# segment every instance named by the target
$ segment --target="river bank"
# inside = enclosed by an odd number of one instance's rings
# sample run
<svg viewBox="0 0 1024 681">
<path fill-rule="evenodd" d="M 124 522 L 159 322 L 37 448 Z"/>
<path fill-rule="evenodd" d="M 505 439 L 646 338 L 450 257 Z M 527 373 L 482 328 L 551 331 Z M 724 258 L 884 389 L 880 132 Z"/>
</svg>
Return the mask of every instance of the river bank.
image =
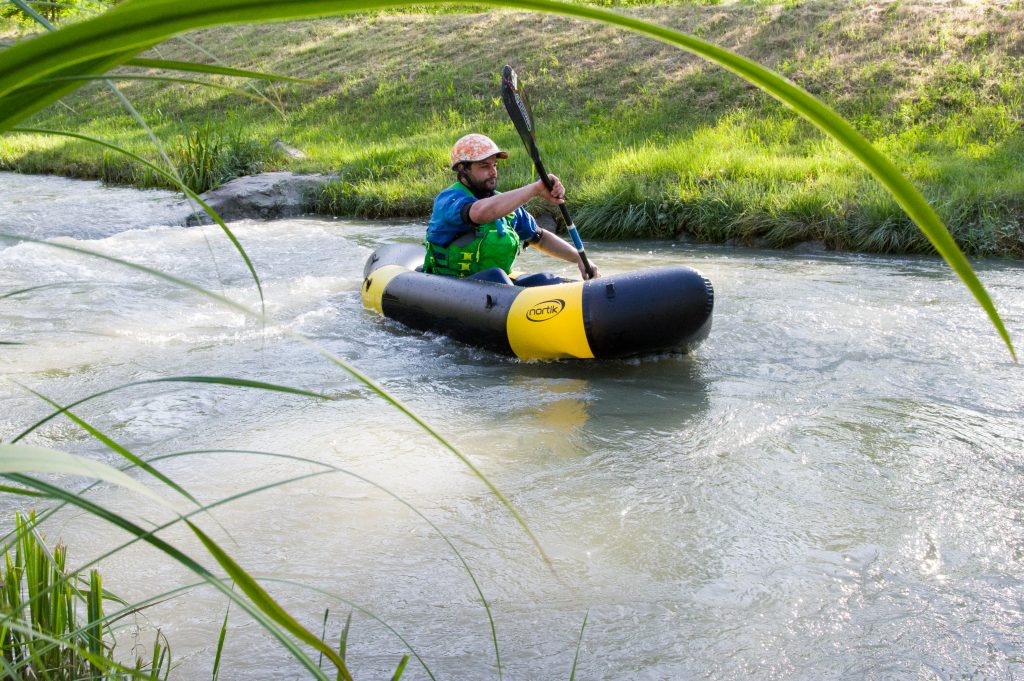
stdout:
<svg viewBox="0 0 1024 681">
<path fill-rule="evenodd" d="M 199 196 L 224 221 L 249 220 L 270 220 L 317 215 L 317 202 L 320 195 L 338 181 L 336 176 L 277 171 L 235 178 Z M 195 202 L 184 200 L 179 204 L 179 208 L 167 218 L 170 223 L 192 226 L 213 223 L 212 218 Z M 813 253 L 831 250 L 822 240 L 798 242 L 788 246 L 792 250 L 805 253 Z M 565 225 L 549 213 L 540 213 L 537 218 L 539 225 L 567 237 Z M 729 246 L 767 248 L 772 247 L 760 239 L 748 244 L 732 238 L 724 244 Z M 701 242 L 687 235 L 677 235 L 676 240 L 692 244 Z"/>
<path fill-rule="evenodd" d="M 450 180 L 444 164 L 451 141 L 466 131 L 484 130 L 513 153 L 503 170 L 504 187 L 530 180 L 530 164 L 497 99 L 497 72 L 506 61 L 516 66 L 531 92 L 546 164 L 566 181 L 576 223 L 591 239 L 678 238 L 778 247 L 813 241 L 841 251 L 928 253 L 932 248 L 886 192 L 843 150 L 765 95 L 728 73 L 674 48 L 617 29 L 559 17 L 518 12 L 460 12 L 367 15 L 333 20 L 206 30 L 159 46 L 162 58 L 207 61 L 313 79 L 315 84 L 259 85 L 256 99 L 196 85 L 123 79 L 117 81 L 178 163 L 187 168 L 210 156 L 218 165 L 205 170 L 218 182 L 232 175 L 280 170 L 336 176 L 314 199 L 312 211 L 339 216 L 424 218 L 437 191 Z M 968 255 L 1024 257 L 1024 143 L 1020 139 L 1024 10 L 1015 2 L 806 2 L 794 3 L 660 4 L 621 10 L 717 43 L 776 69 L 838 110 L 892 159 L 926 195 Z M 0 139 L 0 169 L 94 178 L 137 186 L 159 185 L 157 178 L 120 156 L 83 142 L 10 133 Z M 150 140 L 101 85 L 91 85 L 32 120 L 33 126 L 81 131 L 156 159 Z"/>
</svg>

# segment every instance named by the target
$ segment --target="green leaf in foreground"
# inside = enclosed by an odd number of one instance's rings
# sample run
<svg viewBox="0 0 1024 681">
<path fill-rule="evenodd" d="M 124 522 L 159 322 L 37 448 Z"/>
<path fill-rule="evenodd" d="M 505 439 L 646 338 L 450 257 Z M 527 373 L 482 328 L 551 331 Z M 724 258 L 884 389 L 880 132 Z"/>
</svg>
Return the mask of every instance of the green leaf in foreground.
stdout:
<svg viewBox="0 0 1024 681">
<path fill-rule="evenodd" d="M 223 651 L 227 633 L 227 629 L 230 610 L 230 604 L 227 605 L 221 627 L 219 632 L 212 673 L 212 681 L 217 681 L 219 674 Z"/>
<path fill-rule="evenodd" d="M 70 281 L 68 282 L 59 282 L 37 285 L 21 289 L 10 291 L 0 294 L 0 299 L 22 295 L 34 291 L 52 288 L 56 288 L 77 286 L 89 284 L 93 282 L 81 281 Z"/>
<path fill-rule="evenodd" d="M 0 54 L 0 131 L 6 131 L 35 111 L 78 86 L 55 83 L 36 98 L 18 96 L 16 90 L 51 75 L 99 74 L 130 60 L 153 45 L 182 31 L 224 24 L 296 19 L 386 8 L 411 4 L 397 0 L 295 0 L 285 3 L 274 0 L 129 0 L 93 19 L 74 24 L 11 47 Z M 941 220 L 920 193 L 893 164 L 832 109 L 780 75 L 741 56 L 687 34 L 599 8 L 546 0 L 421 0 L 420 5 L 448 4 L 511 7 L 590 19 L 634 31 L 690 51 L 729 70 L 781 101 L 850 151 L 892 195 L 979 302 L 1016 361 L 1016 353 L 1007 330 L 987 292 Z"/>
<path fill-rule="evenodd" d="M 116 484 L 139 494 L 163 507 L 173 509 L 168 502 L 128 475 L 108 465 L 58 450 L 28 445 L 0 444 L 0 474 L 47 473 L 82 476 L 97 479 Z"/>
<path fill-rule="evenodd" d="M 344 662 L 338 654 L 330 647 L 300 624 L 286 611 L 271 598 L 269 594 L 222 549 L 191 521 L 185 520 L 187 524 L 217 561 L 245 594 L 265 613 L 289 632 L 307 644 L 315 648 L 329 658 L 338 670 L 338 678 L 347 681 L 353 681 Z"/>
<path fill-rule="evenodd" d="M 570 681 L 575 681 L 576 671 L 584 633 L 589 616 L 589 609 L 584 617 L 580 630 L 577 642 L 576 651 L 574 657 L 570 675 Z"/>
<path fill-rule="evenodd" d="M 64 407 L 37 391 L 26 388 L 29 392 L 55 407 L 83 429 L 110 449 L 157 479 L 196 505 L 201 506 L 200 502 L 190 493 L 164 474 L 96 428 Z"/>
<path fill-rule="evenodd" d="M 202 73 L 228 76 L 240 78 L 299 83 L 304 84 L 315 84 L 319 81 L 311 79 L 300 78 L 222 66 L 183 61 L 161 59 L 135 58 L 125 62 L 125 65 L 145 68 Z"/>
<path fill-rule="evenodd" d="M 402 656 L 402 658 L 393 675 L 391 681 L 399 681 L 410 659 L 408 654 Z"/>
</svg>

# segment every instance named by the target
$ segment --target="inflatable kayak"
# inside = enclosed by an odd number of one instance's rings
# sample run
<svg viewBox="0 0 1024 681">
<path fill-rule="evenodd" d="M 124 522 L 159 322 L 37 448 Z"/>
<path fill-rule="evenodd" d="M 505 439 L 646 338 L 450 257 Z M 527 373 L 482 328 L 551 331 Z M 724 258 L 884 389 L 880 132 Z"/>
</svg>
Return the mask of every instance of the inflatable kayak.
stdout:
<svg viewBox="0 0 1024 681">
<path fill-rule="evenodd" d="M 706 338 L 711 327 L 714 298 L 712 283 L 690 267 L 664 267 L 607 276 L 591 281 L 567 281 L 542 286 L 526 287 L 417 272 L 425 257 L 423 245 L 404 243 L 387 245 L 374 252 L 365 264 L 362 291 L 363 305 L 412 328 L 444 334 L 456 340 L 525 359 L 614 358 L 657 352 L 688 352 Z"/>
</svg>

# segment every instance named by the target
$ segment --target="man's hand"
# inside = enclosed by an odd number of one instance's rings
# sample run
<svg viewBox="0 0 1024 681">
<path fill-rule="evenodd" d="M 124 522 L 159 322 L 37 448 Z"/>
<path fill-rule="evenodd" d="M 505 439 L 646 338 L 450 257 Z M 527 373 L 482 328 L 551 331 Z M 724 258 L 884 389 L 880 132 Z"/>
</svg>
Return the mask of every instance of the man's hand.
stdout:
<svg viewBox="0 0 1024 681">
<path fill-rule="evenodd" d="M 593 276 L 588 276 L 582 257 L 577 257 L 577 265 L 583 280 L 594 279 L 600 278 L 602 276 L 597 267 L 592 261 L 589 262 Z"/>
<path fill-rule="evenodd" d="M 548 190 L 544 183 L 540 180 L 536 181 L 537 190 L 536 195 L 551 203 L 556 205 L 564 203 L 565 189 L 559 179 L 554 174 L 549 174 L 549 178 L 552 184 L 552 189 Z"/>
</svg>

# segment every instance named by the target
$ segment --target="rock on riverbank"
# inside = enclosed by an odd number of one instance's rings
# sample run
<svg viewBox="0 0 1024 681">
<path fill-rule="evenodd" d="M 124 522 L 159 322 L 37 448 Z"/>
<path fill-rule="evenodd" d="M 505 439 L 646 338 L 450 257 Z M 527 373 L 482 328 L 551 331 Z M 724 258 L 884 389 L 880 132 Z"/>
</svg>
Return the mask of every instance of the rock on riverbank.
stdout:
<svg viewBox="0 0 1024 681">
<path fill-rule="evenodd" d="M 312 197 L 332 176 L 320 174 L 299 174 L 288 172 L 270 172 L 235 179 L 217 188 L 199 195 L 223 220 L 258 219 L 272 219 L 294 217 L 306 213 Z M 189 201 L 182 204 L 183 214 L 182 222 L 187 225 L 209 224 L 213 222 L 204 210 Z"/>
</svg>

